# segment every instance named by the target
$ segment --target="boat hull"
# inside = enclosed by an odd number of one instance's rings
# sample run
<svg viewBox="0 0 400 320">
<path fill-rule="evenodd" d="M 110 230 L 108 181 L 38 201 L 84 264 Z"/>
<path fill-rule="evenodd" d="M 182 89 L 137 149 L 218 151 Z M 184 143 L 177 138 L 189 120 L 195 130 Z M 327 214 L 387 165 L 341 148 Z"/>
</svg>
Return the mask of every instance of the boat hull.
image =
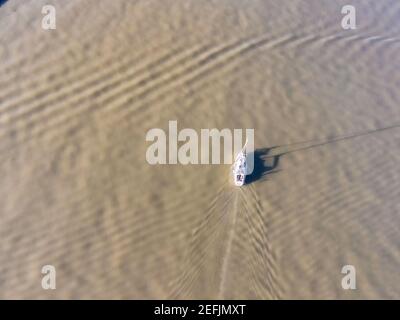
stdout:
<svg viewBox="0 0 400 320">
<path fill-rule="evenodd" d="M 243 186 L 245 182 L 245 175 L 243 174 L 238 174 L 234 175 L 234 184 L 237 186 Z"/>
</svg>

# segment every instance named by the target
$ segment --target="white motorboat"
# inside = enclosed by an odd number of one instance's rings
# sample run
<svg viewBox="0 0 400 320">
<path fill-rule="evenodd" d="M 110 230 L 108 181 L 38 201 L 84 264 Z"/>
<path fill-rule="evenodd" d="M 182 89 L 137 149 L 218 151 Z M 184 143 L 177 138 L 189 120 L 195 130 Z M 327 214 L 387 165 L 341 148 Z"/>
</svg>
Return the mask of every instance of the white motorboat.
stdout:
<svg viewBox="0 0 400 320">
<path fill-rule="evenodd" d="M 243 148 L 238 154 L 233 164 L 232 169 L 234 184 L 237 186 L 243 186 L 245 182 L 247 166 L 246 159 L 247 155 L 246 153 L 246 149 L 247 139 L 246 142 Z"/>
</svg>

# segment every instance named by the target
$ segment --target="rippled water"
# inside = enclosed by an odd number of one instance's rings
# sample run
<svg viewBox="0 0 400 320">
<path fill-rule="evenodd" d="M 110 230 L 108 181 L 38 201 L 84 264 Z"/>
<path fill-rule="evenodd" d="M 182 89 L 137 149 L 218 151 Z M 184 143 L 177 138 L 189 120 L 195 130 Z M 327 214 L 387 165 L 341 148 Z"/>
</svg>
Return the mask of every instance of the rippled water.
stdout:
<svg viewBox="0 0 400 320">
<path fill-rule="evenodd" d="M 336 0 L 246 1 L 55 1 L 57 29 L 46 31 L 41 29 L 42 7 L 47 1 L 6 1 L 0 8 L 0 198 L 0 298 L 244 298 L 274 299 L 301 298 L 400 298 L 399 210 L 400 110 L 400 1 L 350 1 L 356 9 L 357 29 L 343 30 L 341 8 L 349 2 Z M 145 161 L 147 131 L 152 128 L 168 128 L 168 120 L 178 120 L 179 128 L 254 128 L 258 170 L 247 185 L 237 190 L 229 184 L 229 167 L 221 165 L 150 165 Z M 57 289 L 46 291 L 41 288 L 41 268 L 48 263 L 57 269 Z M 342 290 L 342 266 L 354 264 L 357 274 L 357 290 Z"/>
</svg>

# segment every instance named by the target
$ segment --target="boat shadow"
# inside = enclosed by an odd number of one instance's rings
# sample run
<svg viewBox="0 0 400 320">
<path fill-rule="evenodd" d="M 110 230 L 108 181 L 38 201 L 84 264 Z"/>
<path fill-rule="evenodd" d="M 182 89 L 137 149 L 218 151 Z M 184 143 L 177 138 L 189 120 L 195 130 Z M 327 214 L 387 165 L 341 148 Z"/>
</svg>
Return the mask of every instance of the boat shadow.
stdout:
<svg viewBox="0 0 400 320">
<path fill-rule="evenodd" d="M 273 148 L 260 148 L 262 149 L 257 149 L 253 152 L 248 154 L 248 157 L 254 155 L 254 168 L 251 174 L 246 176 L 245 184 L 247 185 L 253 183 L 257 181 L 265 180 L 267 175 L 279 172 L 280 170 L 278 168 L 281 154 L 272 156 L 268 155 Z"/>
</svg>

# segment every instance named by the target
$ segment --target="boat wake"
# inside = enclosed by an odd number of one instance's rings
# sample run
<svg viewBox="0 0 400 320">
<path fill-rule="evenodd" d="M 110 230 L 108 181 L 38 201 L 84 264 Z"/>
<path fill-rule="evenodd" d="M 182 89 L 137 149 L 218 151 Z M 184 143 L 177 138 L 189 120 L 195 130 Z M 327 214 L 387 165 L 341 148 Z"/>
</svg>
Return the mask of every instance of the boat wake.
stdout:
<svg viewBox="0 0 400 320">
<path fill-rule="evenodd" d="M 235 188 L 226 183 L 218 193 L 209 208 L 202 223 L 193 231 L 189 247 L 178 279 L 171 284 L 171 299 L 228 299 L 237 295 L 249 297 L 256 299 L 271 299 L 279 297 L 279 290 L 276 285 L 275 268 L 274 260 L 268 240 L 264 213 L 255 193 L 254 186 L 250 185 L 243 188 Z"/>
</svg>

